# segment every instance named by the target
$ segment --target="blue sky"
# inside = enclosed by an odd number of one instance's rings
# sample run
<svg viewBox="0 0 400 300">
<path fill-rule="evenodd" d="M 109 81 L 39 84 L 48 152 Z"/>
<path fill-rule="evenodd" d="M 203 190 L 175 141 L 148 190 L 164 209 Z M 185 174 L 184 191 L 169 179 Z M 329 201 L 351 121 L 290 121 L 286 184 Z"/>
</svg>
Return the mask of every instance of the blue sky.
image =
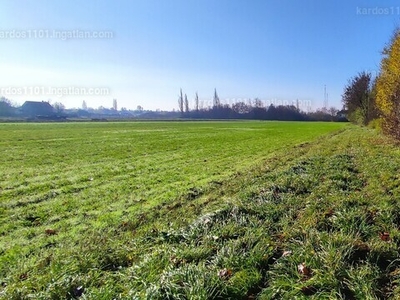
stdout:
<svg viewBox="0 0 400 300">
<path fill-rule="evenodd" d="M 222 0 L 196 0 L 78 1 L 74 0 L 42 1 L 1 0 L 0 5 L 0 23 L 1 67 L 0 90 L 2 95 L 21 104 L 26 100 L 49 100 L 63 103 L 68 107 L 80 107 L 84 99 L 90 107 L 112 107 L 112 99 L 117 99 L 119 107 L 135 108 L 140 105 L 147 109 L 176 110 L 180 87 L 191 101 L 197 91 L 205 106 L 211 103 L 215 87 L 223 103 L 258 97 L 266 103 L 291 103 L 297 99 L 314 109 L 323 105 L 325 84 L 328 92 L 329 106 L 340 107 L 343 88 L 349 78 L 364 70 L 374 73 L 378 70 L 382 50 L 396 26 L 400 24 L 400 3 L 396 1 L 352 1 L 250 0 L 246 1 Z M 85 31 L 94 34 L 111 33 L 110 38 L 59 38 L 64 34 L 81 34 Z M 105 93 L 105 95 L 85 95 L 85 91 Z"/>
</svg>

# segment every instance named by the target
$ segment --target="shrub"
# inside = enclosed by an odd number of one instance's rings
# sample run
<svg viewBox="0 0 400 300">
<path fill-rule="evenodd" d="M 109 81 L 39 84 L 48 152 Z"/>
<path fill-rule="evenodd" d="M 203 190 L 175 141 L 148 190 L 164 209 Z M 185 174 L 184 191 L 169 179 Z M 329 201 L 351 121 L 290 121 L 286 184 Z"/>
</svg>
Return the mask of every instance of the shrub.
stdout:
<svg viewBox="0 0 400 300">
<path fill-rule="evenodd" d="M 369 122 L 368 127 L 372 129 L 374 129 L 380 132 L 382 131 L 382 126 L 383 120 L 380 118 L 376 118 L 378 119 L 375 119 Z"/>
</svg>

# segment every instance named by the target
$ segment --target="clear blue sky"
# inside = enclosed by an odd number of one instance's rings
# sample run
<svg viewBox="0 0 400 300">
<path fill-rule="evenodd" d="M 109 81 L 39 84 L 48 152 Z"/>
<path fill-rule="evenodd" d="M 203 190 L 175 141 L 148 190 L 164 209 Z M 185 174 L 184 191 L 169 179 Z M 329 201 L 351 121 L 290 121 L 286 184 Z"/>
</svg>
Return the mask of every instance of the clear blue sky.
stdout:
<svg viewBox="0 0 400 300">
<path fill-rule="evenodd" d="M 135 108 L 140 104 L 146 109 L 177 109 L 177 101 L 180 87 L 191 101 L 197 91 L 201 101 L 210 101 L 216 87 L 222 102 L 258 97 L 263 100 L 279 102 L 300 100 L 310 104 L 313 109 L 323 106 L 324 88 L 326 84 L 330 106 L 340 107 L 343 88 L 349 78 L 364 70 L 374 73 L 379 69 L 380 53 L 396 26 L 400 24 L 400 1 L 361 1 L 241 0 L 153 0 L 133 1 L 74 0 L 42 1 L 1 0 L 0 5 L 0 63 L 2 67 L 0 86 L 3 95 L 21 104 L 26 100 L 47 100 L 63 102 L 67 107 L 80 107 L 84 99 L 90 107 L 111 107 L 113 98 L 117 99 L 119 107 Z M 75 95 L 58 96 L 50 93 L 49 88 L 70 88 L 103 88 L 110 94 L 101 96 Z M 55 34 L 72 34 L 73 30 L 96 32 L 112 31 L 112 38 L 74 38 L 65 40 L 51 36 Z M 14 35 L 24 33 L 25 37 L 10 37 L 14 29 Z"/>
</svg>

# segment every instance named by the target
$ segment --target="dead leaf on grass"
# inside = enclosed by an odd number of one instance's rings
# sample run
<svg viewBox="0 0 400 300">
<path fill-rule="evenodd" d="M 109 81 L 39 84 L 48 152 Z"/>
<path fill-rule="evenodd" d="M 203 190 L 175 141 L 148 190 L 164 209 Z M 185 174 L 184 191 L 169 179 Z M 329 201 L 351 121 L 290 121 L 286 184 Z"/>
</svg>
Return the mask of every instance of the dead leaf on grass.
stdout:
<svg viewBox="0 0 400 300">
<path fill-rule="evenodd" d="M 310 267 L 306 266 L 306 264 L 304 263 L 302 263 L 298 265 L 298 271 L 302 276 L 303 274 L 304 278 L 308 279 L 312 277 L 312 269 Z"/>
<path fill-rule="evenodd" d="M 218 276 L 221 278 L 225 279 L 229 279 L 232 275 L 232 270 L 230 269 L 225 268 L 223 269 L 218 272 Z"/>
<path fill-rule="evenodd" d="M 56 235 L 57 233 L 57 231 L 53 229 L 46 229 L 45 231 L 46 235 Z"/>
<path fill-rule="evenodd" d="M 379 235 L 381 240 L 384 241 L 390 241 L 390 234 L 387 232 L 381 232 Z"/>
</svg>

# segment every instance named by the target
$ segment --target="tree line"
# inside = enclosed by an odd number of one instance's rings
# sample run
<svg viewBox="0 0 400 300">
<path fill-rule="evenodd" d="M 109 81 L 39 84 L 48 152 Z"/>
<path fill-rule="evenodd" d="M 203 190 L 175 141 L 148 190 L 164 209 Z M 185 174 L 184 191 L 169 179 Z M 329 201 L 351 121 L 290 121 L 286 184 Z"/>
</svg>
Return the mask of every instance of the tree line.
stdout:
<svg viewBox="0 0 400 300">
<path fill-rule="evenodd" d="M 212 107 L 202 108 L 199 107 L 199 97 L 197 91 L 194 100 L 194 108 L 190 111 L 188 98 L 186 94 L 183 93 L 181 88 L 178 100 L 178 106 L 181 117 L 191 119 L 241 119 L 264 120 L 300 121 L 346 121 L 346 119 L 336 108 L 326 109 L 321 109 L 314 112 L 305 112 L 299 109 L 299 107 L 294 105 L 274 105 L 264 106 L 263 102 L 257 98 L 252 101 L 244 102 L 243 101 L 237 102 L 231 105 L 227 104 L 222 104 L 215 88 L 214 95 L 212 101 Z"/>
<path fill-rule="evenodd" d="M 342 97 L 342 101 L 349 120 L 360 125 L 369 125 L 380 129 L 386 134 L 400 140 L 400 28 L 396 28 L 389 42 L 383 49 L 379 70 L 375 77 L 370 72 L 364 71 L 360 72 L 348 81 L 348 83 L 345 87 Z"/>
</svg>

